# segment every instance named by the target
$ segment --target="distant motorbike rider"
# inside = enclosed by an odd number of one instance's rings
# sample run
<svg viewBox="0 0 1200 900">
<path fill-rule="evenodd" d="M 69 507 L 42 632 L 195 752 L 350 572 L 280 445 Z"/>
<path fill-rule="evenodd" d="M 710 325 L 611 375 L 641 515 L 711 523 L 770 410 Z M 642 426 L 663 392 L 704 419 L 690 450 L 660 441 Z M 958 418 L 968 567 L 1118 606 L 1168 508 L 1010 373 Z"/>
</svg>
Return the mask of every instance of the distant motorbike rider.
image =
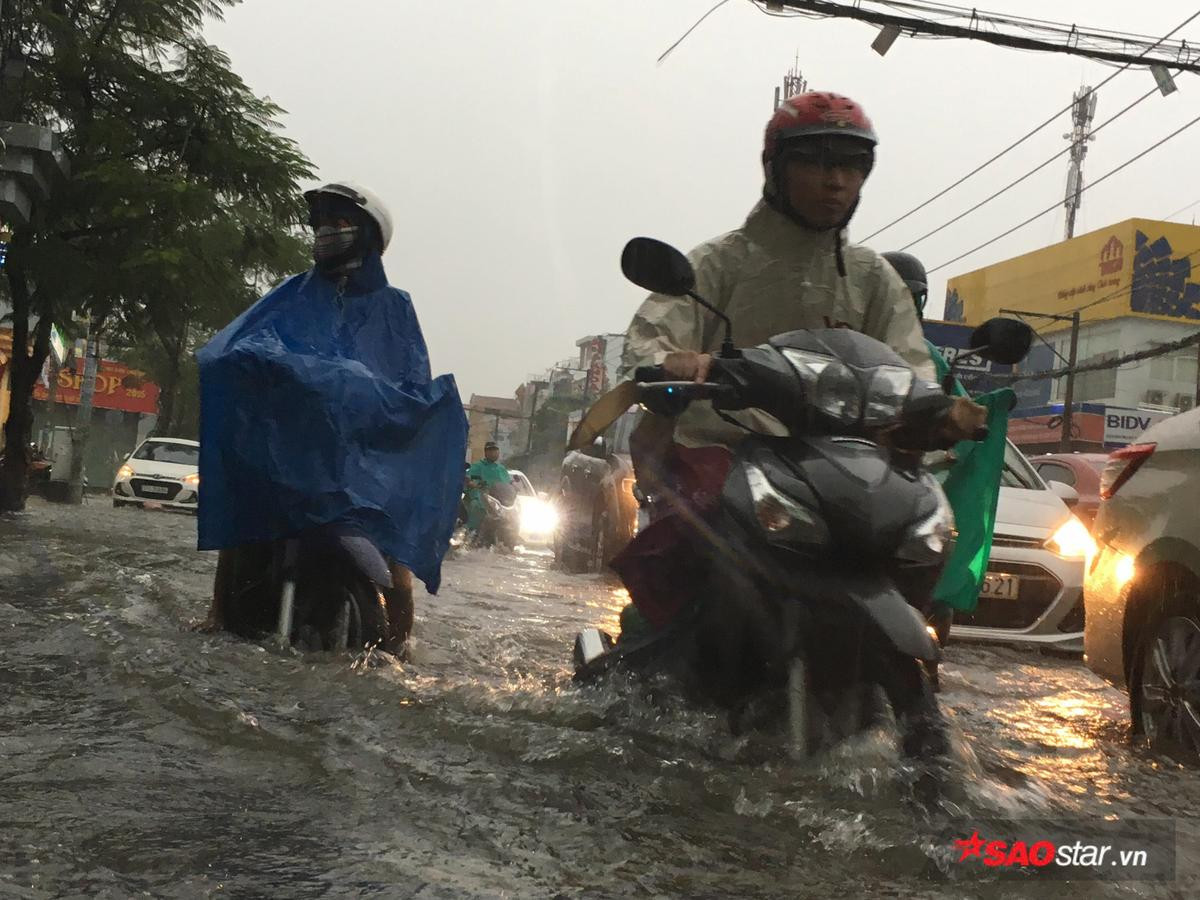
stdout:
<svg viewBox="0 0 1200 900">
<path fill-rule="evenodd" d="M 964 441 L 947 453 L 931 454 L 927 461 L 930 468 L 938 477 L 954 510 L 958 534 L 953 551 L 935 589 L 930 608 L 925 610 L 943 646 L 948 639 L 955 609 L 970 614 L 976 607 L 990 552 L 1004 462 L 1008 415 L 1015 401 L 1015 392 L 1005 388 L 973 398 L 988 409 L 988 437 L 982 442 Z M 914 255 L 900 251 L 890 251 L 882 255 L 904 281 L 912 297 L 919 318 L 923 320 L 928 296 L 928 278 L 923 264 Z M 929 342 L 928 346 L 937 369 L 938 380 L 942 382 L 950 370 L 949 364 L 936 346 Z M 955 379 L 951 393 L 965 398 L 969 392 Z"/>
<path fill-rule="evenodd" d="M 484 497 L 489 489 L 496 484 L 512 484 L 512 477 L 507 469 L 500 461 L 500 447 L 495 441 L 487 441 L 484 450 L 484 458 L 474 463 L 467 469 L 468 497 L 467 501 L 468 511 L 467 527 L 470 532 L 477 533 L 486 515 L 487 508 Z"/>
<path fill-rule="evenodd" d="M 783 100 L 766 127 L 761 159 L 764 173 L 763 196 L 740 228 L 700 245 L 688 255 L 696 273 L 695 291 L 731 317 L 739 346 L 755 345 L 778 333 L 807 328 L 848 327 L 889 344 L 912 366 L 918 378 L 933 379 L 935 371 L 910 296 L 899 276 L 874 250 L 847 242 L 845 232 L 875 161 L 876 132 L 861 106 L 847 97 L 829 92 L 808 92 Z M 674 508 L 704 508 L 719 491 L 731 459 L 729 451 L 747 433 L 716 414 L 708 402 L 695 402 L 677 418 L 645 414 L 630 441 L 639 488 L 672 499 Z M 704 382 L 723 334 L 722 322 L 688 298 L 653 294 L 638 308 L 626 335 L 622 371 L 629 378 L 636 366 L 661 365 L 675 378 Z M 654 626 L 666 623 L 680 610 L 686 590 L 676 581 L 677 573 L 694 569 L 686 563 L 688 531 L 680 526 L 646 530 L 613 561 L 638 609 Z M 759 432 L 782 433 L 776 421 L 752 411 L 736 418 Z M 679 567 L 655 564 L 679 551 Z"/>
<path fill-rule="evenodd" d="M 365 293 L 387 285 L 379 259 L 393 237 L 392 216 L 375 194 L 352 183 L 329 183 L 304 194 L 309 212 L 308 223 L 314 234 L 312 253 L 314 264 L 313 276 L 333 282 L 337 289 L 337 302 L 350 301 L 357 292 Z M 212 605 L 206 625 L 211 628 L 222 628 L 226 607 L 241 585 L 260 574 L 270 557 L 270 544 L 251 544 L 220 550 Z M 397 651 L 411 629 L 413 618 L 413 575 L 409 568 L 389 559 L 393 587 L 384 590 L 390 629 L 388 649 Z M 419 326 L 412 316 L 406 335 L 390 335 L 393 340 L 405 339 L 409 374 L 414 381 L 430 381 L 428 358 Z"/>
</svg>

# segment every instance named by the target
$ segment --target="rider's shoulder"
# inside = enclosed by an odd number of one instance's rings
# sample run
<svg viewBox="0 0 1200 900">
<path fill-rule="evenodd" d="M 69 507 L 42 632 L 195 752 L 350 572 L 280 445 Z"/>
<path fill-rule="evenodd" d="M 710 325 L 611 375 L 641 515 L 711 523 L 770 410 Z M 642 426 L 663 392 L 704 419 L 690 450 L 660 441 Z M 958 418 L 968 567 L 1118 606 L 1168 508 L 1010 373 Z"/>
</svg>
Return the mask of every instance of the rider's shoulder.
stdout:
<svg viewBox="0 0 1200 900">
<path fill-rule="evenodd" d="M 871 247 L 861 244 L 846 242 L 843 248 L 843 254 L 849 276 L 864 279 L 881 286 L 888 284 L 892 280 L 889 276 L 894 275 L 894 271 L 880 253 Z"/>
</svg>

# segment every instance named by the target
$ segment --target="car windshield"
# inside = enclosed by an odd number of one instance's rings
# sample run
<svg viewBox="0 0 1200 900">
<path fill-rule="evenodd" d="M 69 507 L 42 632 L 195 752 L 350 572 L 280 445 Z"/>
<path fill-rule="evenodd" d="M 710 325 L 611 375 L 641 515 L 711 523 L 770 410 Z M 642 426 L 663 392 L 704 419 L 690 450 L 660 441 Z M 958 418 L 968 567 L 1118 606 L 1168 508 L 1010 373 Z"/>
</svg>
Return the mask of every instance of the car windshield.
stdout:
<svg viewBox="0 0 1200 900">
<path fill-rule="evenodd" d="M 1028 489 L 1043 490 L 1047 489 L 1044 482 L 1027 459 L 1011 441 L 1007 441 L 1005 448 L 1004 468 L 1001 482 L 1002 486 Z"/>
<path fill-rule="evenodd" d="M 199 458 L 199 447 L 188 444 L 168 442 L 155 441 L 144 443 L 134 454 L 133 459 L 191 466 L 198 466 Z"/>
</svg>

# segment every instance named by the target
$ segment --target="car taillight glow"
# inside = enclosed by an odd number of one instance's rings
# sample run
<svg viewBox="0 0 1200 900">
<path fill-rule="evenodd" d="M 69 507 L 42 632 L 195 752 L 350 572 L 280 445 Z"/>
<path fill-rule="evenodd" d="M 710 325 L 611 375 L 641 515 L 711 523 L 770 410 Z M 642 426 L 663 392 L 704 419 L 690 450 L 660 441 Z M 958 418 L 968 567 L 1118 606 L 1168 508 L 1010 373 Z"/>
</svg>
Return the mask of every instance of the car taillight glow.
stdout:
<svg viewBox="0 0 1200 900">
<path fill-rule="evenodd" d="M 1101 498 L 1106 500 L 1112 497 L 1120 488 L 1154 452 L 1157 443 L 1142 443 L 1128 446 L 1117 450 L 1110 455 L 1109 460 L 1101 476 L 1100 493 Z"/>
</svg>

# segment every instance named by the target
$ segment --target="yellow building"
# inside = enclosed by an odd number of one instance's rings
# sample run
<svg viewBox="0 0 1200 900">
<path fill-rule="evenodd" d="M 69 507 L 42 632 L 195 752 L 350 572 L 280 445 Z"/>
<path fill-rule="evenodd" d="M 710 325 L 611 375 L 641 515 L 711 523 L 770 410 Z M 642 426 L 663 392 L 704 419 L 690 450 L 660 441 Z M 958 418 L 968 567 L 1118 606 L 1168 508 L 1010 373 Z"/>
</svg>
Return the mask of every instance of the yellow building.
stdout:
<svg viewBox="0 0 1200 900">
<path fill-rule="evenodd" d="M 1200 227 L 1143 219 L 1132 219 L 950 279 L 947 285 L 945 320 L 976 324 L 1007 309 L 1066 315 L 1080 308 L 1082 322 L 1129 317 L 1200 325 Z M 1070 327 L 1068 322 L 1034 321 L 1039 331 L 1050 332 Z"/>
</svg>

